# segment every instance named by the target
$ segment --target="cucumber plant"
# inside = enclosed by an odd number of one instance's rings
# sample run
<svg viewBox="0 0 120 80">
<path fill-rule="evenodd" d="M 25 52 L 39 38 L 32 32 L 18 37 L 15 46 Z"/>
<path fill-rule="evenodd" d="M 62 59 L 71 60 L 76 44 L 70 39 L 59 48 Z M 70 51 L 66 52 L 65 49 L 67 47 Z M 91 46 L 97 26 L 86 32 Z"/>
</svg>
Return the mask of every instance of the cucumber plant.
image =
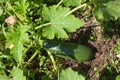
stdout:
<svg viewBox="0 0 120 80">
<path fill-rule="evenodd" d="M 11 79 L 16 80 L 30 80 L 30 78 L 34 79 L 35 75 L 36 73 L 37 75 L 37 71 L 33 70 L 32 70 L 31 66 L 35 64 L 32 63 L 36 60 L 39 60 L 36 64 L 40 62 L 45 62 L 45 67 L 47 67 L 47 61 L 51 60 L 53 64 L 51 71 L 58 72 L 59 72 L 53 55 L 56 55 L 63 58 L 75 60 L 79 62 L 87 61 L 91 60 L 92 56 L 92 50 L 89 48 L 83 45 L 71 43 L 67 43 L 63 41 L 69 38 L 69 33 L 70 33 L 74 32 L 85 24 L 85 21 L 78 18 L 72 13 L 76 12 L 78 9 L 81 11 L 87 8 L 89 9 L 93 4 L 94 6 L 93 13 L 96 17 L 96 19 L 101 20 L 117 19 L 120 15 L 117 13 L 120 13 L 119 10 L 117 11 L 113 8 L 119 7 L 115 5 L 117 4 L 120 5 L 118 0 L 111 1 L 109 0 L 104 1 L 94 0 L 86 1 L 88 0 L 35 0 L 1 0 L 0 3 L 0 79 L 4 79 L 9 80 Z M 46 50 L 50 58 L 46 57 L 43 61 L 40 61 L 39 56 L 43 56 L 45 52 L 41 50 Z M 47 70 L 42 72 L 46 73 L 45 74 L 50 76 L 50 71 L 48 70 Z M 111 18 L 107 19 L 108 15 Z M 112 6 L 112 12 L 110 9 Z M 10 19 L 8 18 L 13 17 Z M 41 79 L 45 80 L 44 78 Z M 105 9 L 102 8 L 105 7 Z M 40 67 L 43 65 L 39 66 Z"/>
</svg>

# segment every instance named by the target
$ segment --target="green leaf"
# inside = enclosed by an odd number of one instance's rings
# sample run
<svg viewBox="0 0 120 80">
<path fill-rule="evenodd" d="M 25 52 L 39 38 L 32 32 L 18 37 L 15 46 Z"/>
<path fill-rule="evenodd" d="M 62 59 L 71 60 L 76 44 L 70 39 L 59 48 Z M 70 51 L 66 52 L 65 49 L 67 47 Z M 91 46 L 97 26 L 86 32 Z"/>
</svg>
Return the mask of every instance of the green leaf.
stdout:
<svg viewBox="0 0 120 80">
<path fill-rule="evenodd" d="M 28 5 L 27 0 L 19 0 L 18 3 L 17 1 L 15 6 L 14 6 L 16 10 L 16 12 L 20 12 L 18 13 L 25 15 L 27 13 L 27 9 Z"/>
<path fill-rule="evenodd" d="M 108 20 L 112 19 L 116 19 L 120 17 L 120 7 L 119 9 L 120 5 L 120 0 L 95 0 L 95 4 L 96 6 L 93 12 L 93 13 L 97 18 L 98 19 Z"/>
<path fill-rule="evenodd" d="M 108 8 L 106 9 L 108 14 L 116 19 L 119 17 L 120 17 L 120 0 L 116 0 L 108 2 L 105 6 Z"/>
<path fill-rule="evenodd" d="M 23 71 L 18 68 L 14 67 L 11 71 L 12 72 L 10 72 L 13 79 L 14 80 L 26 80 L 26 77 L 23 75 Z"/>
<path fill-rule="evenodd" d="M 0 0 L 0 3 L 6 2 L 8 0 Z"/>
<path fill-rule="evenodd" d="M 42 12 L 44 20 L 49 21 L 47 22 L 51 23 L 50 25 L 43 27 L 42 31 L 42 35 L 48 39 L 52 39 L 56 37 L 59 39 L 60 38 L 66 38 L 64 39 L 68 38 L 68 34 L 67 33 L 76 31 L 76 29 L 77 29 L 84 25 L 84 22 L 80 20 L 77 18 L 76 18 L 72 15 L 65 16 L 67 12 L 68 13 L 70 11 L 69 8 L 65 8 L 60 6 L 56 8 L 56 6 L 52 6 L 50 7 L 44 7 Z"/>
<path fill-rule="evenodd" d="M 18 62 L 21 63 L 22 61 L 23 54 L 22 53 L 24 49 L 23 45 L 24 43 L 29 41 L 29 38 L 27 32 L 26 34 L 27 28 L 24 27 L 26 26 L 20 25 L 19 25 L 16 30 L 10 29 L 7 33 L 6 47 L 6 48 L 10 48 L 8 47 L 13 46 L 13 48 L 11 48 L 11 53 L 13 54 L 13 58 Z"/>
<path fill-rule="evenodd" d="M 0 70 L 0 80 L 11 80 L 9 78 L 3 70 Z"/>
<path fill-rule="evenodd" d="M 85 80 L 85 77 L 81 75 L 80 75 L 76 72 L 71 69 L 72 68 L 67 68 L 66 70 L 62 70 L 60 74 L 60 80 Z"/>
<path fill-rule="evenodd" d="M 120 75 L 117 75 L 115 80 L 120 80 Z"/>
<path fill-rule="evenodd" d="M 28 0 L 20 0 L 13 2 L 16 4 L 12 7 L 14 7 L 14 11 L 13 9 L 14 12 L 21 21 L 23 21 L 27 20 L 26 17 L 27 9 L 29 5 L 27 1 Z"/>
<path fill-rule="evenodd" d="M 11 80 L 5 75 L 0 75 L 0 80 Z"/>
<path fill-rule="evenodd" d="M 63 0 L 63 3 L 67 6 L 79 6 L 82 1 L 83 3 L 83 0 Z"/>
<path fill-rule="evenodd" d="M 0 17 L 3 13 L 3 10 L 0 6 Z"/>
</svg>

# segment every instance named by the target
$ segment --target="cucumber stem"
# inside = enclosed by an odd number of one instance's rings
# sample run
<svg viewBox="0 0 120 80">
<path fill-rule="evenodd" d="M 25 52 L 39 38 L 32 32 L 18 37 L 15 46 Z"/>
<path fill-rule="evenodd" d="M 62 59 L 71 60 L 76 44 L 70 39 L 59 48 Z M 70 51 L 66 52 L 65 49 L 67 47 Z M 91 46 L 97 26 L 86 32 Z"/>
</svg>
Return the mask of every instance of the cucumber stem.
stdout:
<svg viewBox="0 0 120 80">
<path fill-rule="evenodd" d="M 36 30 L 45 26 L 51 25 L 53 23 L 46 23 L 44 24 L 43 24 L 39 26 L 38 26 L 34 29 Z"/>
<path fill-rule="evenodd" d="M 28 63 L 29 65 L 31 61 L 35 58 L 38 53 L 38 51 L 37 50 L 27 62 L 27 63 L 24 67 L 25 69 L 28 65 Z"/>
<path fill-rule="evenodd" d="M 56 5 L 56 8 L 64 1 L 62 0 Z"/>
<path fill-rule="evenodd" d="M 56 63 L 54 59 L 54 58 L 50 52 L 50 51 L 47 50 L 47 52 L 53 64 L 54 70 L 57 71 L 57 68 Z"/>
<path fill-rule="evenodd" d="M 81 4 L 83 5 L 78 5 L 80 6 L 76 7 L 69 12 L 65 14 L 65 17 L 69 15 L 79 9 L 87 5 L 88 4 Z"/>
<path fill-rule="evenodd" d="M 23 54 L 24 56 L 26 52 L 32 47 L 33 43 L 31 42 L 29 46 L 24 50 Z"/>
</svg>

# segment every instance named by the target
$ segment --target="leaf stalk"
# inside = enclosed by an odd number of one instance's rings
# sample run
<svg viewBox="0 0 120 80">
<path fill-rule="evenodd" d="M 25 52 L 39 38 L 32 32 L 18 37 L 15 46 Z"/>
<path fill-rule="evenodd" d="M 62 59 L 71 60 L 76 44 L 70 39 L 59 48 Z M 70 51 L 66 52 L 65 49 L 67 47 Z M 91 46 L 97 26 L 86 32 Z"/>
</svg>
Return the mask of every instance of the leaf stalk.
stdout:
<svg viewBox="0 0 120 80">
<path fill-rule="evenodd" d="M 53 64 L 54 70 L 57 71 L 57 68 L 56 63 L 53 56 L 50 51 L 47 50 L 47 52 Z"/>
<path fill-rule="evenodd" d="M 79 9 L 87 5 L 88 4 L 81 4 L 83 5 L 78 5 L 80 6 L 76 7 L 69 12 L 65 14 L 65 17 L 69 15 Z"/>
<path fill-rule="evenodd" d="M 27 62 L 27 63 L 24 67 L 25 69 L 28 65 L 28 63 L 29 65 L 31 61 L 35 58 L 38 53 L 38 51 L 37 50 Z"/>
<path fill-rule="evenodd" d="M 64 1 L 62 0 L 56 5 L 56 8 Z"/>
<path fill-rule="evenodd" d="M 51 25 L 53 23 L 46 23 L 44 24 L 43 24 L 39 26 L 38 26 L 34 29 L 36 30 L 45 26 Z"/>
</svg>

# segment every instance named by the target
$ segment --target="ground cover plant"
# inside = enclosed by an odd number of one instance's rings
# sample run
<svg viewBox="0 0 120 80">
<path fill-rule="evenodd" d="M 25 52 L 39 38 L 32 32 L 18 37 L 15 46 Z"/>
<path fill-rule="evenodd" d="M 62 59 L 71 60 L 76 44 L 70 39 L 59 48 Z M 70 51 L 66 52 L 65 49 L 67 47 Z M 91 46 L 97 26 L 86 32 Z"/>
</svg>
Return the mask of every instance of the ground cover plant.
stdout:
<svg viewBox="0 0 120 80">
<path fill-rule="evenodd" d="M 120 19 L 120 0 L 0 0 L 0 80 L 119 80 L 120 78 L 120 47 L 119 39 Z"/>
</svg>

